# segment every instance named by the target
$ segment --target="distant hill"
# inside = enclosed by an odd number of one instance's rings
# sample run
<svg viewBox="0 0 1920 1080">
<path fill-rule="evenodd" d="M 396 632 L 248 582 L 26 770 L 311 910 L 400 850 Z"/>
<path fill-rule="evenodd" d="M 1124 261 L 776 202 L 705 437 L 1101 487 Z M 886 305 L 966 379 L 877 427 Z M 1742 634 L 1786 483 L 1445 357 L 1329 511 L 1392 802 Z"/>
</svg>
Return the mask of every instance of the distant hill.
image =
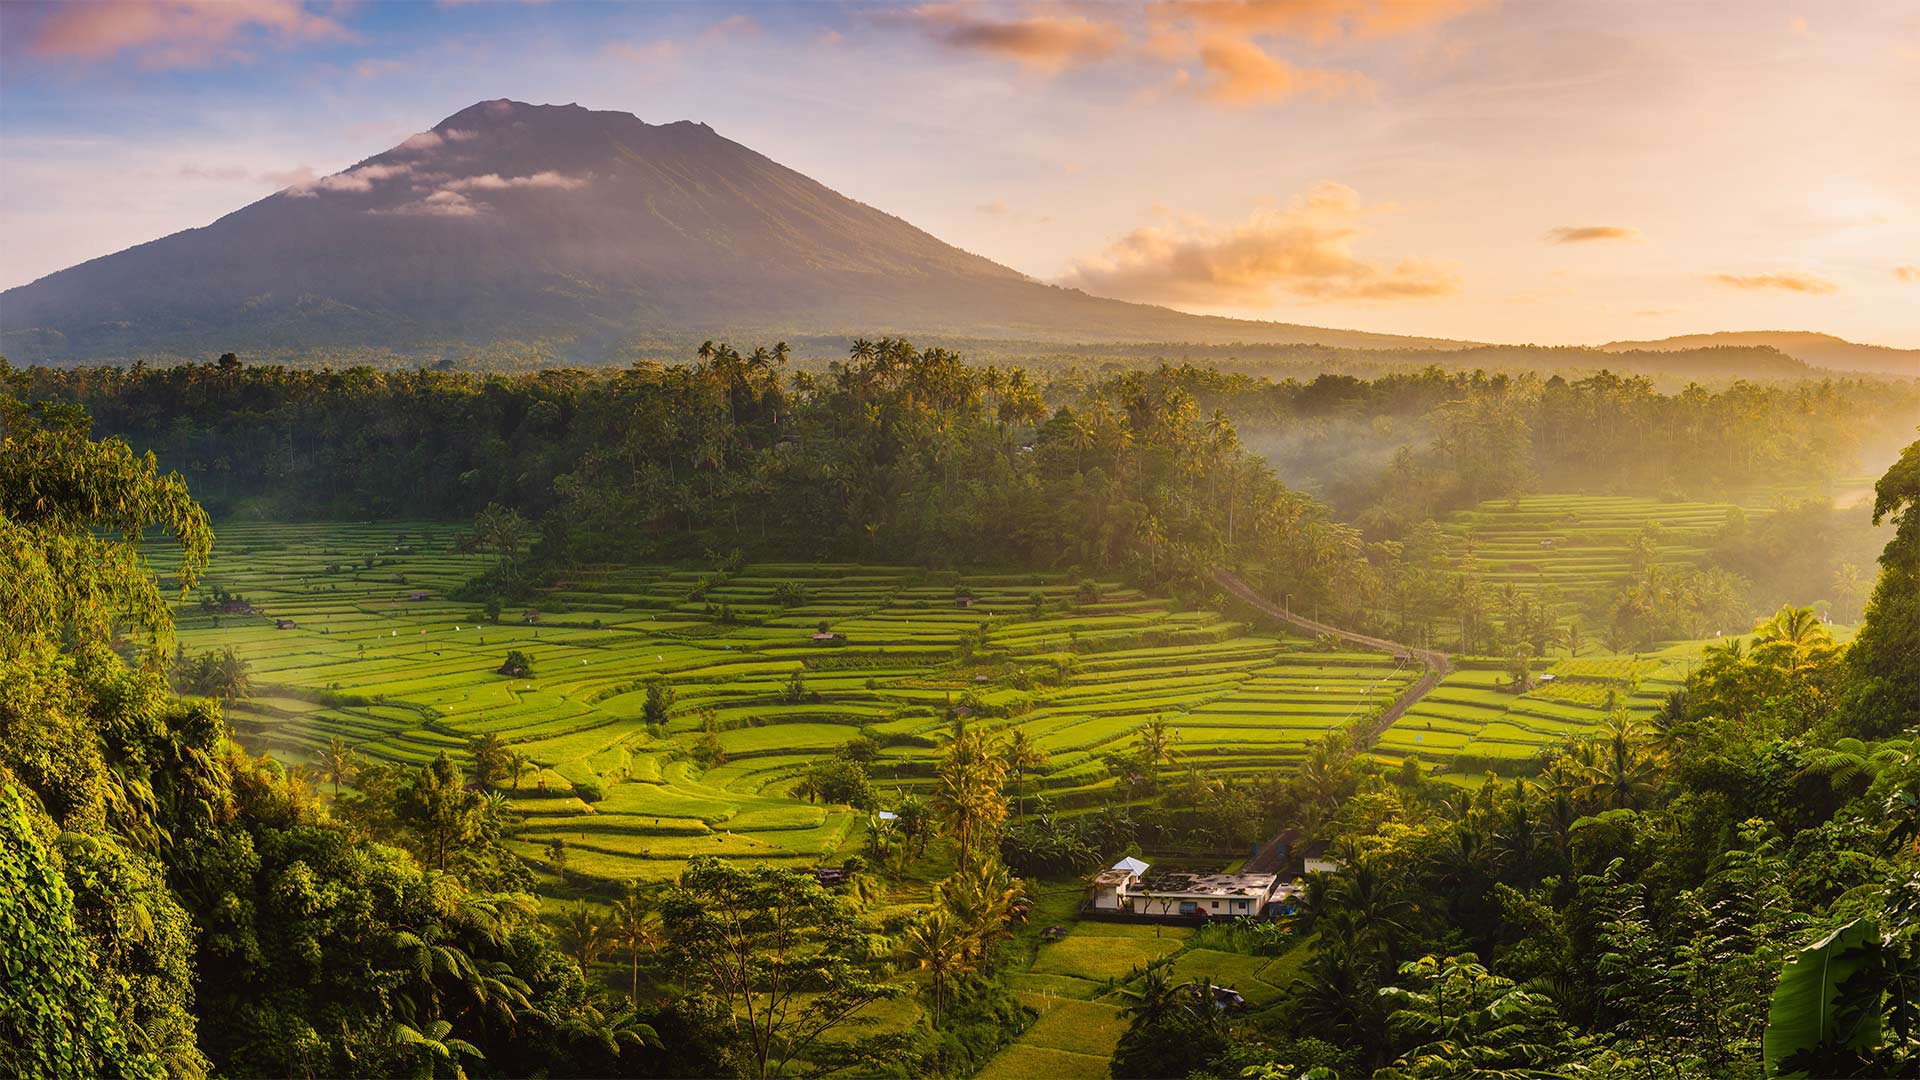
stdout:
<svg viewBox="0 0 1920 1080">
<path fill-rule="evenodd" d="M 1828 334 L 1802 331 L 1746 331 L 1685 335 L 1650 341 L 1615 341 L 1599 347 L 1607 351 L 1673 351 L 1727 346 L 1772 348 L 1814 367 L 1845 371 L 1870 372 L 1920 378 L 1920 350 L 1854 343 Z"/>
<path fill-rule="evenodd" d="M 1450 348 L 1462 342 L 1199 316 L 1053 287 L 943 242 L 892 215 L 851 200 L 695 122 L 648 125 L 630 114 L 499 100 L 474 105 L 395 147 L 334 175 L 271 195 L 212 223 L 84 263 L 0 294 L 0 350 L 16 361 L 66 362 L 138 356 L 209 356 L 229 349 L 264 358 L 374 350 L 421 358 L 452 358 L 487 349 L 524 348 L 549 361 L 620 361 L 639 348 L 726 335 L 910 334 L 1071 342 L 1163 341 L 1316 344 L 1342 348 Z"/>
</svg>

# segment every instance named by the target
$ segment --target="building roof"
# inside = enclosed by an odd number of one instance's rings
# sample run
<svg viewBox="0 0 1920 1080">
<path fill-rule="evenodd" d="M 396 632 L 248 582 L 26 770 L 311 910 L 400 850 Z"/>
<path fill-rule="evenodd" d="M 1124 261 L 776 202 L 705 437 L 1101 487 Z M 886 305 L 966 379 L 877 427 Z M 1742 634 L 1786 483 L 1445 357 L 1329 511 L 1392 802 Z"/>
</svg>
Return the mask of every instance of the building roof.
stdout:
<svg viewBox="0 0 1920 1080">
<path fill-rule="evenodd" d="M 1123 857 L 1112 865 L 1111 869 L 1118 870 L 1126 870 L 1136 874 L 1145 874 L 1150 868 L 1150 864 L 1133 857 Z"/>
<path fill-rule="evenodd" d="M 1135 880 L 1136 876 L 1133 872 L 1120 868 L 1113 868 L 1101 871 L 1094 876 L 1093 883 L 1096 887 L 1119 887 L 1128 885 Z"/>
<path fill-rule="evenodd" d="M 1278 875 L 1269 874 L 1195 873 L 1173 871 L 1163 871 L 1142 879 L 1136 889 L 1138 893 L 1222 898 L 1265 899 L 1274 887 Z"/>
</svg>

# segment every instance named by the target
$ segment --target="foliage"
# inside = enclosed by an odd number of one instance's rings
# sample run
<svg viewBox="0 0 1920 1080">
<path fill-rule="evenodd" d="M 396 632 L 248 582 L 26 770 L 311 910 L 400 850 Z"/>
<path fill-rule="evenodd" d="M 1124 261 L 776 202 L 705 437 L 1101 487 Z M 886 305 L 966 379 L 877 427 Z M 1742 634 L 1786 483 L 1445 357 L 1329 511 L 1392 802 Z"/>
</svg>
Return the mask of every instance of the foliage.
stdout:
<svg viewBox="0 0 1920 1080">
<path fill-rule="evenodd" d="M 794 1059 L 820 1048 L 828 1036 L 854 1021 L 865 1006 L 903 993 L 902 988 L 875 975 L 880 966 L 863 930 L 847 906 L 807 873 L 777 868 L 749 868 L 704 855 L 692 861 L 660 906 L 670 961 L 692 981 L 716 997 L 735 1017 L 732 1035 L 751 1076 L 780 1075 Z"/>
</svg>

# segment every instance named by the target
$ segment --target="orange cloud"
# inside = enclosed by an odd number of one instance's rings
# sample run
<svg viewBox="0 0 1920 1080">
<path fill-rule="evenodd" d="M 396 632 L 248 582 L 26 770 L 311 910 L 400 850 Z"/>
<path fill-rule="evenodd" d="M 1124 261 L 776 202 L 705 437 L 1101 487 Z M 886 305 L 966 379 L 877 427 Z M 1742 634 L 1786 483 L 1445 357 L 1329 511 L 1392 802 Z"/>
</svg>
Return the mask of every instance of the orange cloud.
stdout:
<svg viewBox="0 0 1920 1080">
<path fill-rule="evenodd" d="M 964 3 L 930 3 L 910 9 L 903 16 L 948 47 L 992 54 L 1037 70 L 1054 71 L 1107 58 L 1123 44 L 1126 36 L 1118 26 L 1079 15 L 1039 14 L 996 20 L 977 6 Z"/>
<path fill-rule="evenodd" d="M 1208 75 L 1201 91 L 1214 101 L 1237 106 L 1278 102 L 1303 94 L 1330 98 L 1369 91 L 1372 84 L 1361 73 L 1299 67 L 1269 55 L 1252 41 L 1216 35 L 1200 44 L 1199 58 Z"/>
<path fill-rule="evenodd" d="M 1611 240 L 1639 240 L 1641 236 L 1639 229 L 1629 227 L 1596 225 L 1594 226 L 1563 226 L 1552 229 L 1547 233 L 1547 239 L 1555 243 L 1564 244 Z"/>
<path fill-rule="evenodd" d="M 1459 281 L 1451 269 L 1421 260 L 1405 260 L 1386 266 L 1357 257 L 1351 249 L 1366 215 L 1380 208 L 1365 206 L 1352 188 L 1328 182 L 1291 201 L 1284 209 L 1259 209 L 1244 223 L 1222 227 L 1191 218 L 1172 225 L 1140 227 L 1111 244 L 1101 255 L 1077 261 L 1060 283 L 1096 294 L 1129 299 L 1210 307 L 1247 307 L 1269 305 L 1278 293 L 1311 300 L 1398 299 L 1443 296 L 1457 291 Z"/>
<path fill-rule="evenodd" d="M 1903 265 L 1894 268 L 1893 273 L 1897 280 L 1908 283 L 1920 283 L 1920 266 L 1910 265 Z"/>
<path fill-rule="evenodd" d="M 1809 294 L 1824 295 L 1838 292 L 1838 286 L 1832 282 L 1811 274 L 1796 272 L 1777 273 L 1752 275 L 1714 274 L 1710 279 L 1719 284 L 1742 289 L 1779 289 Z"/>
<path fill-rule="evenodd" d="M 131 52 L 143 68 L 156 69 L 204 67 L 216 62 L 252 60 L 248 45 L 263 37 L 284 45 L 300 41 L 352 40 L 353 35 L 333 17 L 309 9 L 301 0 L 97 0 L 59 5 L 38 25 L 30 42 L 31 51 L 45 57 L 96 60 Z"/>
<path fill-rule="evenodd" d="M 1488 5 L 1491 0 L 1161 0 L 1151 8 L 1153 18 L 1159 23 L 1186 22 L 1201 27 L 1241 34 L 1282 34 L 1322 42 L 1347 37 L 1377 38 L 1401 34 L 1456 18 Z"/>
</svg>

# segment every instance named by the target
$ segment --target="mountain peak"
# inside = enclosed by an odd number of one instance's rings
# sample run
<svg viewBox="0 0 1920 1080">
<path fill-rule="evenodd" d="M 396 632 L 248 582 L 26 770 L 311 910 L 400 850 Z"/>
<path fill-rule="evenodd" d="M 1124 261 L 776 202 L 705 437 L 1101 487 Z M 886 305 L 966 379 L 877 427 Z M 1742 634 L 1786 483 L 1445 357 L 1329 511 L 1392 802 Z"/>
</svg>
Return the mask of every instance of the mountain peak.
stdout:
<svg viewBox="0 0 1920 1080">
<path fill-rule="evenodd" d="M 690 119 L 652 126 L 630 113 L 500 99 L 477 102 L 347 170 L 285 189 L 214 222 L 72 268 L 0 294 L 0 350 L 17 359 L 77 360 L 149 354 L 197 355 L 231 350 L 372 348 L 438 357 L 504 342 L 558 342 L 572 361 L 626 354 L 635 342 L 761 330 L 784 335 L 885 333 L 1089 341 L 1306 341 L 1337 345 L 1418 345 L 1430 341 L 1199 317 L 1047 287 L 842 195 Z"/>
</svg>

